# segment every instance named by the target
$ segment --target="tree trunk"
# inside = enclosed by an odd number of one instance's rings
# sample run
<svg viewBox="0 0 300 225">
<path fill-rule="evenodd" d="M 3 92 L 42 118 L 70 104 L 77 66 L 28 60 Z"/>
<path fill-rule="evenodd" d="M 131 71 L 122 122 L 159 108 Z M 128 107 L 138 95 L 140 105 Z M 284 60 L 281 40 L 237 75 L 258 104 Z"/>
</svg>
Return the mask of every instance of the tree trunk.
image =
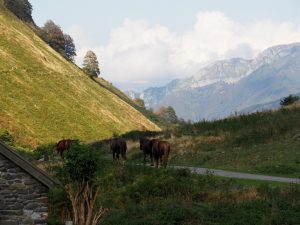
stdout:
<svg viewBox="0 0 300 225">
<path fill-rule="evenodd" d="M 67 184 L 65 187 L 66 192 L 67 192 L 71 202 L 72 206 L 73 217 L 73 221 L 74 225 L 97 225 L 107 211 L 107 209 L 102 207 L 96 212 L 94 212 L 95 210 L 95 206 L 97 198 L 99 194 L 99 188 L 98 186 L 94 192 L 93 187 L 91 187 L 89 183 L 85 182 L 86 183 L 77 184 L 77 190 L 74 191 L 71 184 Z"/>
</svg>

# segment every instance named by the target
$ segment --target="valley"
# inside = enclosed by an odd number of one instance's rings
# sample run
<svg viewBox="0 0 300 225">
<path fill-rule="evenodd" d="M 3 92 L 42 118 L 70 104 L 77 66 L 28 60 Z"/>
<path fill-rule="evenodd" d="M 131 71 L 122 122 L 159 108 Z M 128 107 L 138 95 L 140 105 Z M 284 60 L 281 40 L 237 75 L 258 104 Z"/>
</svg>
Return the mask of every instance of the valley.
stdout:
<svg viewBox="0 0 300 225">
<path fill-rule="evenodd" d="M 85 57 L 82 69 L 66 56 L 66 41 L 62 52 L 54 48 L 48 36 L 32 21 L 23 21 L 19 10 L 13 12 L 7 8 L 7 4 L 14 9 L 24 3 L 31 19 L 31 6 L 27 0 L 22 1 L 0 0 L 0 144 L 0 182 L 2 190 L 0 198 L 0 225 L 17 225 L 16 218 L 24 224 L 65 225 L 67 221 L 76 225 L 291 225 L 300 224 L 300 109 L 299 98 L 300 88 L 300 43 L 272 46 L 251 59 L 234 58 L 215 62 L 199 70 L 194 76 L 174 80 L 165 86 L 148 88 L 142 93 L 124 93 L 101 75 L 97 60 L 95 72 L 87 62 L 90 58 Z M 173 122 L 155 111 L 161 106 L 173 106 L 178 117 Z M 40 179 L 35 179 L 40 173 L 52 183 L 45 189 L 45 184 L 41 182 L 44 194 L 29 192 Z M 44 203 L 40 215 L 33 210 L 37 204 L 32 201 L 33 197 Z M 162 163 L 158 167 L 150 165 L 150 155 Z M 32 172 L 29 179 L 23 179 L 28 171 Z M 149 155 L 144 163 L 144 154 L 147 150 Z M 168 32 L 160 27 L 163 37 Z M 24 202 L 17 201 L 19 196 L 23 196 Z M 16 204 L 8 208 L 7 201 Z M 140 22 L 134 26 L 139 28 L 144 23 Z M 90 50 L 87 55 L 97 56 Z M 119 34 L 120 30 L 114 30 L 115 34 Z M 9 152 L 15 161 L 8 157 Z M 61 32 L 64 42 L 66 36 Z M 127 25 L 132 23 L 127 19 Z M 155 41 L 150 38 L 149 43 Z"/>
</svg>

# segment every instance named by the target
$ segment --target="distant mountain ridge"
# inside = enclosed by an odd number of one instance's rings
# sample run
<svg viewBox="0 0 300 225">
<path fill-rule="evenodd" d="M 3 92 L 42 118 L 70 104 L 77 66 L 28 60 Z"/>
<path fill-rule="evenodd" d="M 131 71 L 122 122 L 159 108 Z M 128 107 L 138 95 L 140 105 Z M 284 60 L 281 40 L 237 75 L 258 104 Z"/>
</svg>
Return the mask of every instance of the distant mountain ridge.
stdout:
<svg viewBox="0 0 300 225">
<path fill-rule="evenodd" d="M 147 107 L 156 108 L 162 105 L 171 105 L 176 111 L 179 117 L 196 121 L 203 119 L 217 119 L 225 117 L 237 112 L 242 112 L 255 106 L 270 103 L 288 95 L 300 92 L 300 43 L 294 43 L 292 44 L 275 46 L 267 49 L 251 60 L 237 58 L 226 60 L 218 61 L 207 66 L 198 71 L 195 75 L 185 79 L 174 80 L 165 86 L 145 89 L 142 93 L 131 93 L 131 95 L 144 99 Z"/>
</svg>

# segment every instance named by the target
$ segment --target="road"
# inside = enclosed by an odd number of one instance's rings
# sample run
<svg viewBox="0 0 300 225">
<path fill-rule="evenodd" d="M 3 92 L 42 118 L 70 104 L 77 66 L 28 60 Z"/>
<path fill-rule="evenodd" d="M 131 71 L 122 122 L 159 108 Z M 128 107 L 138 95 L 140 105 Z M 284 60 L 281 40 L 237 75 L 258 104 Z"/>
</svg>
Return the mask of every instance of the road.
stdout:
<svg viewBox="0 0 300 225">
<path fill-rule="evenodd" d="M 256 180 L 269 181 L 287 183 L 293 183 L 300 184 L 300 179 L 298 178 L 291 178 L 272 176 L 261 175 L 236 172 L 226 171 L 222 170 L 212 169 L 193 167 L 177 166 L 169 166 L 170 168 L 181 169 L 189 169 L 192 173 L 201 174 L 205 174 L 210 173 L 213 175 L 224 177 L 233 178 Z"/>
</svg>

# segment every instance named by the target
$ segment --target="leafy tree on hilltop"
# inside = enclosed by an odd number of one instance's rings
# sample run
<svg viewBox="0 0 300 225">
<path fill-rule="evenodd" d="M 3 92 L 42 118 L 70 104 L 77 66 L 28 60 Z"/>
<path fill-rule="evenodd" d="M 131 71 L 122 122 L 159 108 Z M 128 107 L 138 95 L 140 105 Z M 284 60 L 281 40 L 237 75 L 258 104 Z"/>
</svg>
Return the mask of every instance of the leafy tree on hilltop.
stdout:
<svg viewBox="0 0 300 225">
<path fill-rule="evenodd" d="M 300 100 L 300 97 L 295 95 L 290 95 L 286 97 L 282 99 L 281 98 L 280 104 L 282 107 L 285 106 L 290 105 L 299 100 Z"/>
<path fill-rule="evenodd" d="M 20 19 L 26 22 L 34 23 L 33 19 L 32 18 L 32 6 L 28 0 L 4 0 L 4 4 L 7 9 L 8 9 L 13 13 Z"/>
<path fill-rule="evenodd" d="M 178 119 L 175 111 L 171 106 L 165 107 L 164 106 L 160 107 L 157 111 L 156 114 L 160 116 L 169 122 L 173 123 L 177 123 L 178 121 Z"/>
<path fill-rule="evenodd" d="M 143 108 L 145 108 L 145 104 L 144 100 L 139 98 L 136 98 L 133 100 L 135 104 Z"/>
<path fill-rule="evenodd" d="M 44 40 L 55 50 L 63 55 L 64 55 L 65 49 L 65 40 L 63 32 L 60 27 L 61 26 L 56 25 L 52 20 L 48 20 L 42 28 L 43 32 L 44 32 L 43 37 Z"/>
<path fill-rule="evenodd" d="M 100 74 L 99 63 L 97 59 L 97 58 L 96 54 L 92 51 L 88 51 L 85 56 L 83 62 L 83 68 L 82 68 L 85 73 L 91 77 L 91 78 L 96 77 Z"/>
<path fill-rule="evenodd" d="M 76 48 L 73 40 L 71 36 L 67 34 L 64 34 L 65 46 L 65 57 L 70 61 L 74 62 L 74 58 L 76 55 Z"/>
<path fill-rule="evenodd" d="M 55 50 L 58 52 L 68 60 L 72 62 L 74 62 L 74 58 L 76 55 L 76 48 L 73 40 L 71 36 L 67 34 L 64 34 L 60 26 L 56 24 L 51 20 L 48 20 L 45 24 L 41 29 L 40 34 L 41 38 L 47 43 Z"/>
</svg>

